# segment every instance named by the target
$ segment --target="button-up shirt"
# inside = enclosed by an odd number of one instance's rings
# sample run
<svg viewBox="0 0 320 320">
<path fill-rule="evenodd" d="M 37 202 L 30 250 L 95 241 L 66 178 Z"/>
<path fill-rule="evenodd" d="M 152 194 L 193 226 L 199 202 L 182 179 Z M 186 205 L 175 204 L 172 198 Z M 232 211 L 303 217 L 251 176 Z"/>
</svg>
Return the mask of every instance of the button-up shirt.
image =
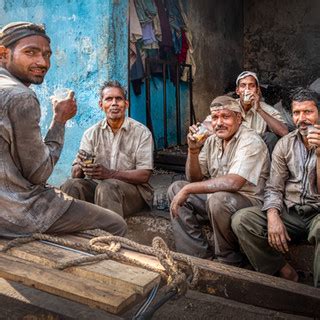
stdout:
<svg viewBox="0 0 320 320">
<path fill-rule="evenodd" d="M 72 198 L 47 185 L 46 182 L 52 172 L 61 152 L 64 139 L 64 125 L 54 122 L 43 141 L 41 136 L 39 122 L 41 117 L 39 102 L 34 92 L 15 78 L 5 68 L 0 68 L 0 236 L 24 235 L 34 232 L 44 232 L 65 212 L 72 202 Z"/>
<path fill-rule="evenodd" d="M 310 205 L 318 209 L 320 208 L 320 195 L 317 190 L 316 171 L 316 164 L 317 158 L 314 149 L 308 150 L 303 143 L 302 138 L 298 130 L 295 130 L 279 140 L 273 152 L 271 165 L 270 176 L 266 186 L 263 210 L 267 210 L 270 208 L 275 208 L 282 212 L 284 204 L 288 209 L 296 205 Z"/>
<path fill-rule="evenodd" d="M 241 125 L 235 134 L 227 144 L 223 151 L 223 140 L 219 138 L 214 134 L 207 139 L 199 155 L 199 161 L 202 174 L 207 178 L 213 178 L 223 176 L 229 174 L 236 174 L 246 179 L 246 183 L 241 188 L 238 192 L 248 198 L 252 203 L 252 205 L 261 205 L 263 198 L 263 192 L 268 175 L 270 164 L 267 147 L 259 135 L 253 130 L 245 127 Z M 214 194 L 209 195 L 213 196 Z"/>
<path fill-rule="evenodd" d="M 123 171 L 127 170 L 142 169 L 153 170 L 153 141 L 151 133 L 147 127 L 132 118 L 126 117 L 120 129 L 114 134 L 108 124 L 106 118 L 85 131 L 80 144 L 80 149 L 95 155 L 95 162 L 99 163 L 109 169 Z M 149 206 L 152 204 L 153 188 L 147 183 L 137 185 L 138 190 Z"/>
<path fill-rule="evenodd" d="M 253 129 L 260 135 L 264 134 L 267 130 L 268 126 L 266 122 L 258 112 L 252 108 L 247 111 L 246 113 L 243 109 L 243 113 L 244 117 L 242 124 L 249 128 Z M 278 110 L 277 110 L 271 106 L 262 101 L 260 101 L 260 105 L 262 109 L 263 110 L 274 118 L 278 120 L 283 123 L 286 123 Z M 238 100 L 240 104 L 240 99 L 238 99 Z"/>
</svg>

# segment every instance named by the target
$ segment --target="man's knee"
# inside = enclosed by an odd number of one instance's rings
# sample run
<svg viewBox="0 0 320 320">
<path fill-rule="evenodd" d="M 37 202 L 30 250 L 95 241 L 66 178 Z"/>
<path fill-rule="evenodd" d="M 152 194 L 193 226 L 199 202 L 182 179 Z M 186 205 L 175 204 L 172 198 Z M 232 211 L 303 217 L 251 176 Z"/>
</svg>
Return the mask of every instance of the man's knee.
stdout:
<svg viewBox="0 0 320 320">
<path fill-rule="evenodd" d="M 96 195 L 99 194 L 105 195 L 109 195 L 115 192 L 118 193 L 119 189 L 119 186 L 118 181 L 120 180 L 114 179 L 109 179 L 99 182 L 98 184 L 95 191 Z"/>
<path fill-rule="evenodd" d="M 168 189 L 167 194 L 169 201 L 171 202 L 174 197 L 188 182 L 186 181 L 176 181 L 170 185 Z"/>
<path fill-rule="evenodd" d="M 69 179 L 61 185 L 60 189 L 64 192 L 68 194 L 72 191 L 77 190 L 79 190 L 83 185 L 84 179 L 80 178 L 71 178 Z"/>
<path fill-rule="evenodd" d="M 258 207 L 247 207 L 249 208 L 244 208 L 237 211 L 231 218 L 231 228 L 238 238 L 242 235 L 248 231 L 251 233 L 253 232 L 259 234 L 263 235 L 263 224 L 260 220 L 258 213 L 262 210 Z"/>
<path fill-rule="evenodd" d="M 248 213 L 248 208 L 245 208 L 238 211 L 232 216 L 231 223 L 231 227 L 234 233 L 239 237 L 240 231 L 241 229 L 242 231 L 243 226 L 247 224 L 248 219 L 250 215 Z"/>
<path fill-rule="evenodd" d="M 214 219 L 219 218 L 226 213 L 229 214 L 229 205 L 231 200 L 232 202 L 232 193 L 226 192 L 215 192 L 207 201 L 207 205 L 208 211 L 212 218 Z"/>
</svg>

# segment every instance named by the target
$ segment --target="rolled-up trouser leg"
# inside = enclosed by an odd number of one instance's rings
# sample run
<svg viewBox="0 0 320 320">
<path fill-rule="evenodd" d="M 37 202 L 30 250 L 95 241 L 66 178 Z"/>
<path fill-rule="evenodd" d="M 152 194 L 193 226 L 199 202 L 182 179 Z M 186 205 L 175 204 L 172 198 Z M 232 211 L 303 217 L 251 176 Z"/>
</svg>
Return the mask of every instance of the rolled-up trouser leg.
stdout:
<svg viewBox="0 0 320 320">
<path fill-rule="evenodd" d="M 313 219 L 311 223 L 309 231 L 308 240 L 311 243 L 315 245 L 314 264 L 314 283 L 315 287 L 320 287 L 320 213 L 313 218 Z"/>
<path fill-rule="evenodd" d="M 242 208 L 252 206 L 250 200 L 246 197 L 238 193 L 224 192 L 217 192 L 209 196 L 207 203 L 207 211 L 214 231 L 215 249 L 215 254 L 218 260 L 226 263 L 233 264 L 239 263 L 244 259 L 240 251 L 238 241 L 231 228 L 231 216 L 237 211 Z"/>
<path fill-rule="evenodd" d="M 123 218 L 116 213 L 112 211 L 90 203 L 80 200 L 74 199 L 72 203 L 68 209 L 45 233 L 70 233 L 87 230 L 97 229 L 101 229 L 116 235 L 124 236 L 127 230 L 127 225 Z"/>
<path fill-rule="evenodd" d="M 191 194 L 188 198 L 184 205 L 179 208 L 179 215 L 176 219 L 171 215 L 171 222 L 175 241 L 176 249 L 179 252 L 202 258 L 207 258 L 213 255 L 209 250 L 207 241 L 202 233 L 201 224 L 207 223 L 209 222 L 205 205 L 206 199 L 206 195 L 200 194 Z M 171 204 L 173 197 L 189 182 L 183 181 L 176 181 L 168 188 L 168 198 Z"/>
<path fill-rule="evenodd" d="M 270 247 L 268 241 L 267 221 L 267 217 L 265 213 L 261 211 L 261 209 L 257 207 L 251 207 L 240 210 L 233 215 L 232 220 L 232 229 L 236 235 L 242 248 L 243 249 L 251 264 L 257 271 L 264 273 L 273 275 L 283 267 L 287 263 L 282 255 L 282 254 Z"/>
<path fill-rule="evenodd" d="M 90 179 L 76 178 L 71 178 L 66 181 L 60 188 L 61 190 L 74 198 L 92 203 L 94 203 L 94 199 L 95 189 L 97 185 L 98 184 L 94 181 Z"/>
<path fill-rule="evenodd" d="M 131 215 L 140 211 L 146 207 L 146 203 L 139 191 L 136 185 L 128 183 L 115 179 L 109 179 L 99 182 L 95 191 L 95 196 L 94 203 L 105 208 L 112 210 L 119 214 L 123 217 L 127 217 Z"/>
</svg>

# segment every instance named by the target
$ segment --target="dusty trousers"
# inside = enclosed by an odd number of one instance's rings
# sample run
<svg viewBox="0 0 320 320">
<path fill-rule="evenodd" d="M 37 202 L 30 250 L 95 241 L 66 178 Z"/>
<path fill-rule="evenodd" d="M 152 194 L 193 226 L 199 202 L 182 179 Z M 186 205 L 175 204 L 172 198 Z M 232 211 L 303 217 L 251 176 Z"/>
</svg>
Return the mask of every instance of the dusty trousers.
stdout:
<svg viewBox="0 0 320 320">
<path fill-rule="evenodd" d="M 215 246 L 215 257 L 222 262 L 235 265 L 241 263 L 243 259 L 236 236 L 231 229 L 231 216 L 237 211 L 242 208 L 252 206 L 250 200 L 244 196 L 238 193 L 224 192 L 217 192 L 209 196 L 205 194 L 190 194 L 184 205 L 179 208 L 179 215 L 176 219 L 171 215 L 171 220 L 175 241 L 177 251 L 202 258 L 207 258 L 212 256 L 202 230 L 202 225 L 210 223 L 213 229 Z M 173 198 L 188 182 L 184 181 L 177 181 L 168 188 L 168 198 L 171 203 Z"/>
<path fill-rule="evenodd" d="M 286 263 L 284 256 L 269 245 L 268 240 L 267 214 L 257 207 L 252 207 L 241 210 L 234 215 L 232 221 L 232 228 L 238 237 L 240 243 L 250 262 L 255 269 L 260 272 L 273 275 L 281 269 Z M 313 210 L 304 210 L 302 209 L 310 206 L 298 206 L 289 209 L 289 213 L 284 209 L 281 214 L 281 218 L 292 241 L 297 242 L 307 239 L 310 243 L 315 245 L 314 266 L 314 283 L 316 287 L 320 287 L 320 214 Z"/>
<path fill-rule="evenodd" d="M 90 179 L 72 178 L 74 179 L 69 179 L 61 186 L 61 190 L 73 197 L 77 199 L 83 200 L 113 211 L 123 217 L 127 217 L 135 213 L 140 211 L 146 207 L 146 203 L 139 191 L 136 185 L 128 183 L 115 179 L 108 179 L 97 182 Z"/>
<path fill-rule="evenodd" d="M 87 230 L 97 229 L 101 229 L 108 232 L 112 233 L 114 235 L 124 236 L 127 230 L 127 225 L 123 218 L 116 213 L 112 211 L 87 202 L 75 199 L 74 199 L 70 206 L 64 214 L 57 220 L 51 225 L 49 229 L 44 232 L 49 233 L 70 233 Z"/>
</svg>

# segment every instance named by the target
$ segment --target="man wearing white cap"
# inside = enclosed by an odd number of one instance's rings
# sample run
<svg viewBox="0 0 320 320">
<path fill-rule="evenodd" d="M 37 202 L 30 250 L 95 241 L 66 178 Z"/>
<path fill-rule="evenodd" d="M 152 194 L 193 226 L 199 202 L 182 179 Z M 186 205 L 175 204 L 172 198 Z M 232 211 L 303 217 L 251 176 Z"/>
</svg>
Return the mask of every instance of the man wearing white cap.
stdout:
<svg viewBox="0 0 320 320">
<path fill-rule="evenodd" d="M 215 134 L 198 141 L 194 137 L 194 127 L 190 127 L 190 132 L 188 136 L 188 155 L 186 167 L 186 174 L 189 181 L 178 181 L 169 186 L 168 195 L 170 202 L 171 219 L 177 251 L 203 258 L 212 256 L 202 230 L 201 226 L 206 223 L 210 223 L 213 228 L 215 245 L 215 255 L 219 261 L 229 264 L 240 265 L 243 260 L 237 239 L 231 229 L 231 217 L 237 210 L 250 206 L 251 202 L 261 207 L 263 198 L 263 192 L 269 169 L 269 157 L 266 145 L 258 134 L 253 130 L 242 125 L 242 111 L 238 101 L 228 96 L 221 96 L 213 100 L 210 107 L 212 122 Z"/>
<path fill-rule="evenodd" d="M 243 124 L 248 127 L 254 129 L 263 139 L 267 145 L 270 155 L 274 147 L 279 138 L 287 134 L 288 130 L 287 126 L 280 113 L 274 108 L 262 101 L 261 100 L 261 94 L 258 77 L 257 77 L 256 73 L 249 71 L 244 71 L 236 78 L 236 92 L 239 96 L 238 102 L 239 101 L 244 112 L 244 119 Z"/>
</svg>

